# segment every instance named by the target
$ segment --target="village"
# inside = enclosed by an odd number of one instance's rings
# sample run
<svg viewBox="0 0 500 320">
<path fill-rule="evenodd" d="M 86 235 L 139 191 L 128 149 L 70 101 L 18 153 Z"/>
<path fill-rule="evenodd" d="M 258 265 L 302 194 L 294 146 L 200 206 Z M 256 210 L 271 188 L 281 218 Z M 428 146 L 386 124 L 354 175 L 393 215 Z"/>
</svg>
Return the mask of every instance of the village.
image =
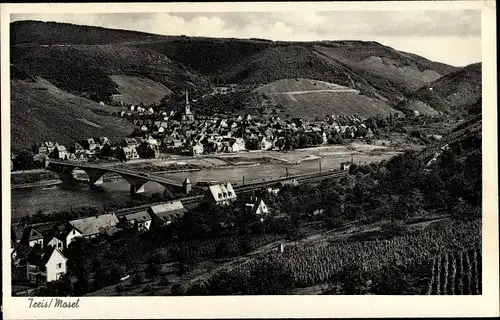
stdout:
<svg viewBox="0 0 500 320">
<path fill-rule="evenodd" d="M 119 116 L 128 118 L 138 127 L 130 136 L 113 145 L 107 137 L 90 137 L 66 147 L 58 142 L 47 141 L 36 144 L 31 148 L 34 166 L 43 168 L 45 159 L 50 158 L 73 161 L 91 161 L 97 159 L 112 159 L 123 161 L 160 158 L 169 154 L 177 154 L 189 156 L 196 156 L 204 154 L 235 153 L 253 150 L 290 150 L 328 144 L 341 144 L 344 140 L 357 138 L 364 139 L 372 139 L 378 127 L 374 119 L 364 120 L 357 116 L 342 116 L 326 115 L 323 121 L 311 122 L 298 118 L 284 120 L 275 115 L 265 119 L 259 119 L 250 115 L 229 117 L 225 116 L 197 117 L 191 109 L 188 93 L 186 90 L 184 109 L 178 112 L 154 111 L 151 107 L 148 111 L 143 107 L 131 105 L 129 112 L 122 111 Z M 11 156 L 11 170 L 19 170 L 24 159 L 18 158 L 16 153 Z M 399 113 L 393 117 L 402 117 Z M 381 119 L 386 124 L 387 120 Z"/>
</svg>

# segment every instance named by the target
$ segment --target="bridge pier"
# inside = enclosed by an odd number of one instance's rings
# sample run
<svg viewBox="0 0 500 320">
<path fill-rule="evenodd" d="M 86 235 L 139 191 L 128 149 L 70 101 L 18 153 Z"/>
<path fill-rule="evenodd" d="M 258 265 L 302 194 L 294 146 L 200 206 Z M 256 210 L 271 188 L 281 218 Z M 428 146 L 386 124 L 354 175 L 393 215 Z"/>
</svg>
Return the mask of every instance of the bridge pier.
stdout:
<svg viewBox="0 0 500 320">
<path fill-rule="evenodd" d="M 129 182 L 130 186 L 130 196 L 134 196 L 139 193 L 143 193 L 145 191 L 144 188 L 144 184 L 148 182 L 149 181 L 145 179 L 141 179 L 133 176 L 123 174 L 122 177 Z"/>
<path fill-rule="evenodd" d="M 87 174 L 89 177 L 89 184 L 91 187 L 95 185 L 102 185 L 103 181 L 103 176 L 105 173 L 105 171 L 97 169 L 95 169 L 85 168 L 84 170 Z"/>
</svg>

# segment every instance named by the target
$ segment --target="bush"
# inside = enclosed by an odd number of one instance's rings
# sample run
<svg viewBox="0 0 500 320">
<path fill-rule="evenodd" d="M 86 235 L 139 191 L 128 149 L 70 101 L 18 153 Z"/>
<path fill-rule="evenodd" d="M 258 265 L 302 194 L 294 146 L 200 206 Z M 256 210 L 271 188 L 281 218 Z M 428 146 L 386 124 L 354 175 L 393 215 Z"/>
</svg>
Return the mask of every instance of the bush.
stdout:
<svg viewBox="0 0 500 320">
<path fill-rule="evenodd" d="M 166 286 L 171 284 L 171 282 L 168 276 L 163 276 L 160 281 L 159 283 L 162 285 L 165 285 Z"/>
<path fill-rule="evenodd" d="M 151 292 L 153 289 L 153 288 L 150 284 L 148 284 L 144 286 L 141 290 L 142 294 L 143 293 Z"/>
<path fill-rule="evenodd" d="M 159 271 L 159 270 L 158 266 L 154 263 L 151 263 L 146 267 L 145 272 L 147 278 L 151 279 L 158 275 Z"/>
<path fill-rule="evenodd" d="M 138 273 L 133 276 L 132 275 L 131 282 L 134 285 L 138 285 L 142 283 L 143 281 L 143 276 L 139 273 Z"/>
<path fill-rule="evenodd" d="M 117 284 L 119 285 L 115 286 L 115 291 L 119 293 L 120 293 L 124 291 L 125 291 L 125 286 L 122 284 Z"/>
</svg>

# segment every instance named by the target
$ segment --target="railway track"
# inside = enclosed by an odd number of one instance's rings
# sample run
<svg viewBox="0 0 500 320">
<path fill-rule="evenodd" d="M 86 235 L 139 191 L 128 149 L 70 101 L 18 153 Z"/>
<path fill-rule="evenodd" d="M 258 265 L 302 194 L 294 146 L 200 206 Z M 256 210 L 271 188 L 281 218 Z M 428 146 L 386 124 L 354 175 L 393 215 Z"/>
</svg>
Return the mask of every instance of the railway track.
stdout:
<svg viewBox="0 0 500 320">
<path fill-rule="evenodd" d="M 280 182 L 294 179 L 300 183 L 312 183 L 334 178 L 339 178 L 347 174 L 347 171 L 326 171 L 328 172 L 297 175 L 269 180 L 265 180 L 261 182 L 256 182 L 244 185 L 240 185 L 234 184 L 234 189 L 236 193 L 243 194 L 274 185 Z M 147 210 L 150 206 L 168 202 L 157 202 L 128 208 L 120 209 L 113 211 L 118 218 L 128 214 L 143 210 Z M 179 199 L 187 209 L 191 209 L 195 207 L 200 203 L 204 196 L 205 195 L 198 195 L 196 196 L 192 196 Z M 45 222 L 43 223 L 37 223 L 32 226 L 41 232 L 49 230 L 56 222 Z"/>
</svg>

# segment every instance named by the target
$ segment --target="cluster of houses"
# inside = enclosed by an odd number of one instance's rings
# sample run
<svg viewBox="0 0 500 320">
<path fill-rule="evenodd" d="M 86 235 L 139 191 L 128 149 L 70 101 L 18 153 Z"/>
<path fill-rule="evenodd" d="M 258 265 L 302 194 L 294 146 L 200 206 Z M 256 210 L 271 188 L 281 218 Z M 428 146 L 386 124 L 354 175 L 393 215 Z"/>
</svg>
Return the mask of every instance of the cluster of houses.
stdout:
<svg viewBox="0 0 500 320">
<path fill-rule="evenodd" d="M 56 142 L 47 141 L 34 145 L 32 149 L 35 154 L 34 161 L 41 161 L 48 157 L 67 160 L 80 161 L 91 159 L 99 155 L 108 157 L 112 156 L 121 160 L 132 160 L 142 158 L 158 158 L 162 152 L 188 154 L 193 156 L 210 153 L 233 153 L 248 150 L 282 150 L 330 143 L 335 140 L 331 137 L 339 137 L 343 139 L 362 138 L 370 138 L 374 135 L 368 122 L 357 115 L 347 116 L 328 115 L 321 121 L 310 122 L 300 118 L 285 119 L 275 116 L 265 119 L 259 119 L 249 115 L 228 117 L 222 116 L 196 117 L 192 111 L 187 90 L 184 108 L 180 112 L 168 111 L 159 112 L 141 107 L 130 106 L 130 112 L 122 111 L 121 116 L 129 116 L 133 113 L 135 117 L 132 121 L 138 128 L 129 138 L 125 138 L 117 145 L 112 145 L 107 137 L 89 138 L 75 143 L 68 148 Z M 215 88 L 213 94 L 222 94 L 236 90 L 234 86 Z M 296 141 L 303 136 L 311 138 L 300 144 Z M 110 147 L 105 149 L 106 144 Z"/>
<path fill-rule="evenodd" d="M 79 238 L 90 239 L 103 236 L 111 237 L 117 233 L 126 229 L 142 232 L 169 225 L 175 220 L 182 218 L 187 211 L 181 201 L 177 200 L 150 206 L 148 209 L 126 214 L 119 217 L 114 213 L 110 213 L 67 221 L 43 232 L 38 230 L 36 226 L 18 224 L 11 227 L 11 256 L 16 280 L 23 280 L 37 286 L 43 285 L 49 282 L 59 280 L 67 271 L 67 258 L 64 253 L 73 241 Z M 223 183 L 221 184 L 210 184 L 206 187 L 203 201 L 222 206 L 228 206 L 238 198 L 231 183 Z M 269 209 L 261 198 L 251 197 L 245 204 L 244 209 L 260 217 L 262 222 L 264 216 L 269 213 Z"/>
<path fill-rule="evenodd" d="M 356 137 L 369 138 L 373 136 L 372 130 L 359 115 L 343 116 L 327 115 L 323 121 L 309 122 L 300 118 L 293 118 L 284 120 L 277 116 L 273 116 L 267 119 L 260 119 L 253 117 L 249 114 L 230 117 L 221 116 L 203 117 L 195 117 L 191 109 L 187 91 L 184 109 L 178 112 L 170 111 L 156 112 L 152 110 L 145 113 L 139 112 L 135 109 L 133 123 L 138 127 L 134 136 L 151 141 L 155 140 L 161 150 L 173 152 L 177 151 L 194 155 L 206 153 L 238 152 L 251 149 L 267 150 L 272 149 L 284 149 L 291 136 L 297 137 L 303 134 L 313 135 L 317 138 L 314 144 L 327 144 L 332 135 L 339 135 L 349 140 Z M 122 111 L 122 116 L 130 116 L 131 112 L 126 113 Z"/>
</svg>

